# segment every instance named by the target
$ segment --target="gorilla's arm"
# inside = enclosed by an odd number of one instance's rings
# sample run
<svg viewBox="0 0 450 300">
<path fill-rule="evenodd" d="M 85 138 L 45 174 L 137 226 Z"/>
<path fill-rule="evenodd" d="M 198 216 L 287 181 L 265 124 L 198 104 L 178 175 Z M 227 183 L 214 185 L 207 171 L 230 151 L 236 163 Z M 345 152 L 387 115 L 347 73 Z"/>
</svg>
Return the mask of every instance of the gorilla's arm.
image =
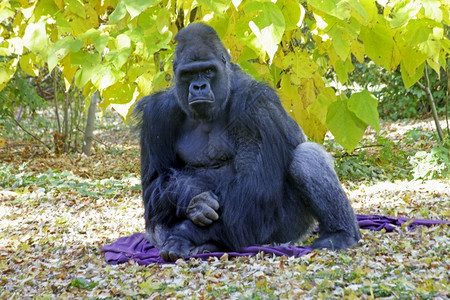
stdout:
<svg viewBox="0 0 450 300">
<path fill-rule="evenodd" d="M 174 118 L 181 115 L 181 111 L 177 111 L 176 107 L 170 100 L 170 92 L 158 93 L 145 97 L 139 101 L 135 109 L 135 113 L 140 121 L 141 171 L 141 181 L 145 211 L 146 229 L 148 230 L 156 225 L 159 221 L 155 218 L 171 222 L 174 216 L 168 212 L 173 211 L 174 207 L 170 208 L 170 202 L 165 202 L 161 195 L 166 186 L 168 176 L 169 178 L 170 167 L 175 167 L 177 163 L 176 155 L 173 145 L 177 135 L 176 124 L 178 118 Z M 171 122 L 167 122 L 170 117 Z"/>
<path fill-rule="evenodd" d="M 190 203 L 194 197 L 209 190 L 201 181 L 197 181 L 188 173 L 184 174 L 181 170 L 183 164 L 177 156 L 175 147 L 181 125 L 186 116 L 179 106 L 174 94 L 170 91 L 159 93 L 143 98 L 138 104 L 135 112 L 141 121 L 141 135 L 140 139 L 141 149 L 141 178 L 145 210 L 146 228 L 152 232 L 157 224 L 163 224 L 172 225 L 182 219 L 191 218 L 200 225 L 207 225 L 208 220 L 216 220 L 215 210 L 218 205 L 213 198 L 200 197 L 194 203 Z M 190 206 L 190 214 L 185 213 Z M 158 231 L 162 236 L 161 227 Z M 169 180 L 174 177 L 177 180 Z"/>
<path fill-rule="evenodd" d="M 233 133 L 236 144 L 236 156 L 234 160 L 235 177 L 232 182 L 221 197 L 225 202 L 221 216 L 227 226 L 232 225 L 227 233 L 230 239 L 229 244 L 235 249 L 269 240 L 274 231 L 273 221 L 283 217 L 279 215 L 277 207 L 280 203 L 285 181 L 278 178 L 286 178 L 286 170 L 292 158 L 292 152 L 299 143 L 305 140 L 303 133 L 299 127 L 287 114 L 283 108 L 276 93 L 270 88 L 245 76 L 240 76 L 236 82 L 230 112 L 234 126 Z M 228 202 L 227 199 L 235 199 Z"/>
</svg>

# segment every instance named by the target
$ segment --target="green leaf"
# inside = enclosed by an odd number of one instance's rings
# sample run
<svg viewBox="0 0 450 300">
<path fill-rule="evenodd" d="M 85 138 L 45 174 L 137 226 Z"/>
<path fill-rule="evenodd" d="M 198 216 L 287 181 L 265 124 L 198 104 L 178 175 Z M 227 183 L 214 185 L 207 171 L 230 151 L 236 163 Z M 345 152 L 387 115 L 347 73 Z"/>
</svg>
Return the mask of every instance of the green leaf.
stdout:
<svg viewBox="0 0 450 300">
<path fill-rule="evenodd" d="M 112 50 L 105 55 L 105 59 L 112 62 L 117 69 L 120 69 L 128 60 L 132 52 L 132 50 L 129 46 L 125 48 L 121 48 L 118 50 Z"/>
<path fill-rule="evenodd" d="M 421 63 L 423 64 L 417 68 L 415 74 L 412 76 L 410 76 L 408 71 L 407 70 L 403 61 L 401 63 L 401 76 L 406 90 L 412 86 L 420 79 L 421 79 L 424 73 L 424 69 L 425 63 Z"/>
<path fill-rule="evenodd" d="M 348 80 L 348 75 L 344 62 L 338 59 L 335 63 L 334 65 L 334 69 L 338 77 L 339 81 L 343 84 L 345 84 Z"/>
<path fill-rule="evenodd" d="M 365 55 L 364 49 L 364 45 L 357 40 L 353 40 L 352 44 L 351 45 L 351 52 L 360 63 L 363 63 L 364 61 L 364 53 Z"/>
<path fill-rule="evenodd" d="M 401 54 L 402 73 L 407 71 L 409 77 L 413 78 L 417 71 L 417 68 L 423 64 L 426 60 L 427 58 L 426 54 L 422 53 L 422 52 L 407 45 L 399 45 L 399 50 Z"/>
<path fill-rule="evenodd" d="M 91 53 L 84 51 L 79 51 L 70 55 L 71 65 L 74 65 L 82 67 L 75 73 L 75 82 L 77 86 L 82 87 L 92 78 L 94 74 L 98 73 L 98 68 L 101 62 L 101 58 L 100 54 L 96 53 Z"/>
<path fill-rule="evenodd" d="M 137 85 L 133 83 L 129 83 L 117 82 L 116 83 L 110 86 L 103 91 L 102 95 L 103 99 L 107 99 L 110 103 L 119 104 L 125 104 L 129 103 L 132 99 L 137 87 Z"/>
<path fill-rule="evenodd" d="M 6 63 L 0 63 L 0 91 L 8 81 L 13 77 L 17 67 L 18 59 L 13 59 Z"/>
<path fill-rule="evenodd" d="M 224 1 L 220 0 L 198 0 L 198 3 L 207 7 L 212 11 L 218 15 L 218 16 L 222 16 L 226 10 L 230 7 L 231 1 L 229 0 Z"/>
<path fill-rule="evenodd" d="M 153 278 L 151 278 L 145 281 L 137 285 L 141 288 L 142 292 L 148 295 L 151 295 L 155 293 L 156 292 L 163 292 L 167 286 L 167 285 L 160 281 L 153 281 Z"/>
<path fill-rule="evenodd" d="M 425 11 L 425 15 L 426 17 L 435 21 L 439 23 L 441 23 L 443 19 L 443 16 L 441 8 L 441 2 L 438 0 L 427 0 L 425 1 L 420 1 Z M 448 1 L 447 3 L 447 7 L 443 9 L 448 9 Z"/>
<path fill-rule="evenodd" d="M 165 72 L 161 72 L 156 73 L 153 78 L 152 83 L 151 81 L 152 90 L 157 90 L 164 86 L 165 74 L 166 76 Z"/>
<path fill-rule="evenodd" d="M 89 43 L 89 39 L 94 45 L 96 50 L 100 53 L 102 53 L 104 49 L 110 40 L 110 37 L 107 35 L 103 35 L 101 31 L 97 29 L 92 28 L 87 31 L 78 37 L 82 40 L 87 40 Z"/>
<path fill-rule="evenodd" d="M 72 31 L 71 23 L 61 14 L 57 14 L 55 18 L 56 25 L 57 27 L 58 33 L 60 36 L 64 36 L 68 34 L 72 34 L 73 29 Z"/>
<path fill-rule="evenodd" d="M 353 112 L 348 109 L 347 105 L 348 99 L 339 100 L 330 104 L 329 109 L 327 116 L 326 122 L 329 129 L 335 138 L 338 143 L 344 147 L 347 152 L 353 151 L 356 146 L 361 139 L 364 133 L 366 126 Z"/>
<path fill-rule="evenodd" d="M 42 56 L 46 57 L 48 49 L 48 40 L 46 28 L 46 22 L 42 20 L 37 23 L 31 23 L 26 27 L 25 32 L 23 38 L 24 45 L 31 51 Z"/>
<path fill-rule="evenodd" d="M 322 94 L 319 94 L 315 100 L 311 105 L 307 107 L 307 111 L 311 114 L 315 116 L 323 125 L 326 125 L 326 119 L 328 111 L 328 109 L 333 100 L 329 99 L 326 95 Z"/>
<path fill-rule="evenodd" d="M 123 78 L 125 74 L 121 71 L 113 67 L 109 64 L 103 64 L 99 66 L 98 65 L 95 71 L 91 75 L 91 81 L 94 85 L 95 87 L 101 91 L 106 88 L 114 84 Z"/>
<path fill-rule="evenodd" d="M 352 112 L 361 120 L 367 124 L 371 126 L 378 132 L 380 131 L 379 120 L 379 115 L 377 110 L 378 100 L 366 89 L 360 92 L 352 94 L 348 101 L 348 109 Z"/>
<path fill-rule="evenodd" d="M 351 13 L 350 8 L 346 1 L 336 0 L 308 0 L 308 4 L 312 6 L 312 7 L 325 13 L 333 16 L 341 20 L 347 19 L 350 17 Z"/>
<path fill-rule="evenodd" d="M 446 50 L 447 54 L 449 54 L 450 56 L 450 40 L 446 39 L 445 39 L 441 41 L 442 48 L 443 48 L 445 52 Z"/>
<path fill-rule="evenodd" d="M 373 28 L 363 27 L 361 28 L 361 32 L 359 36 L 360 40 L 363 42 L 366 53 L 366 55 L 374 61 L 374 62 L 390 71 L 391 67 L 392 58 L 393 54 L 394 42 L 391 30 L 387 26 L 383 24 L 377 23 Z"/>
<path fill-rule="evenodd" d="M 147 48 L 147 53 L 152 54 L 160 50 L 161 49 L 167 49 L 171 40 L 172 36 L 172 31 L 168 31 L 163 34 L 159 34 L 157 31 L 152 34 L 144 37 L 145 44 Z"/>
<path fill-rule="evenodd" d="M 35 62 L 36 56 L 32 53 L 30 52 L 26 54 L 21 56 L 19 62 L 19 64 L 22 70 L 26 73 L 31 76 L 38 76 L 39 74 L 39 69 L 35 66 Z"/>
<path fill-rule="evenodd" d="M 232 0 L 232 2 L 236 9 L 237 10 L 242 1 L 243 0 Z"/>
<path fill-rule="evenodd" d="M 422 43 L 427 42 L 429 38 L 433 33 L 433 29 L 437 24 L 432 21 L 424 19 L 417 20 L 411 20 L 402 31 L 403 35 L 402 36 L 408 44 L 409 46 L 414 47 Z"/>
<path fill-rule="evenodd" d="M 163 34 L 168 31 L 170 24 L 170 13 L 167 8 L 163 8 L 159 10 L 156 21 L 157 28 L 159 33 Z"/>
<path fill-rule="evenodd" d="M 438 74 L 440 71 L 440 61 L 439 63 L 441 52 L 441 41 L 444 37 L 443 25 L 434 21 L 427 19 L 421 19 L 419 20 L 412 20 L 406 25 L 402 36 L 410 47 L 417 50 L 422 53 L 421 58 L 425 55 L 428 63 Z M 409 70 L 409 76 L 413 76 L 415 73 L 415 69 L 413 70 Z M 424 61 L 419 61 L 415 64 L 420 64 Z"/>
<path fill-rule="evenodd" d="M 276 2 L 282 13 L 283 14 L 286 25 L 286 30 L 292 30 L 296 29 L 301 26 L 301 24 L 303 21 L 305 14 L 305 10 L 301 4 L 294 0 L 287 0 L 283 1 L 278 1 Z"/>
<path fill-rule="evenodd" d="M 352 11 L 352 16 L 353 16 L 358 19 L 361 23 L 364 21 L 368 21 L 369 16 L 364 7 L 358 0 L 347 0 L 347 2 L 350 6 Z"/>
<path fill-rule="evenodd" d="M 376 4 L 378 2 L 371 0 L 357 0 L 358 4 L 360 4 L 364 9 L 367 15 L 367 22 L 371 22 L 376 19 L 376 18 L 378 14 L 378 10 Z M 360 13 L 363 17 L 362 13 Z"/>
<path fill-rule="evenodd" d="M 255 35 L 257 39 L 261 44 L 264 51 L 266 51 L 269 56 L 270 63 L 271 63 L 285 30 L 285 23 L 283 14 L 275 4 L 271 2 L 250 2 L 245 7 L 245 13 L 248 14 L 258 13 L 249 23 L 250 28 Z"/>
<path fill-rule="evenodd" d="M 342 61 L 346 60 L 350 52 L 350 37 L 349 35 L 344 33 L 344 31 L 342 27 L 334 26 L 329 30 L 328 35 L 332 38 L 333 46 L 337 54 Z"/>
<path fill-rule="evenodd" d="M 82 0 L 66 0 L 67 3 L 66 8 L 70 11 L 74 13 L 80 17 L 84 19 L 86 19 L 86 14 L 84 5 Z"/>
<path fill-rule="evenodd" d="M 122 0 L 126 7 L 126 9 L 130 15 L 132 19 L 139 15 L 143 12 L 148 8 L 161 1 L 159 0 L 144 0 L 146 1 L 138 0 Z"/>
<path fill-rule="evenodd" d="M 156 24 L 156 20 L 158 11 L 154 8 L 149 8 L 151 9 L 148 9 L 139 15 L 138 20 L 138 25 L 144 29 L 151 29 L 155 28 Z"/>
<path fill-rule="evenodd" d="M 54 0 L 42 0 L 37 3 L 35 8 L 33 12 L 34 19 L 40 21 L 41 17 L 54 16 L 59 10 Z"/>
<path fill-rule="evenodd" d="M 97 282 L 93 282 L 85 278 L 77 278 L 73 280 L 72 279 L 70 286 L 75 287 L 82 289 L 91 289 L 95 288 L 98 284 Z"/>
<path fill-rule="evenodd" d="M 390 14 L 392 14 L 392 18 L 390 21 L 390 26 L 393 28 L 397 28 L 402 26 L 409 22 L 408 21 L 413 19 L 417 14 L 421 8 L 417 3 L 413 2 L 409 3 L 406 3 L 398 5 L 394 8 L 394 11 Z"/>
<path fill-rule="evenodd" d="M 83 44 L 81 40 L 76 40 L 70 36 L 66 36 L 50 46 L 48 53 L 48 58 L 47 60 L 49 72 L 51 72 L 56 65 L 58 61 L 62 59 L 70 52 L 78 52 L 82 48 Z"/>
<path fill-rule="evenodd" d="M 129 37 L 125 34 L 119 34 L 116 38 L 115 42 L 117 49 L 127 48 L 131 47 L 131 41 Z"/>
<path fill-rule="evenodd" d="M 119 2 L 114 10 L 109 16 L 108 24 L 116 24 L 125 17 L 127 13 L 127 9 L 125 4 L 123 0 Z"/>
</svg>

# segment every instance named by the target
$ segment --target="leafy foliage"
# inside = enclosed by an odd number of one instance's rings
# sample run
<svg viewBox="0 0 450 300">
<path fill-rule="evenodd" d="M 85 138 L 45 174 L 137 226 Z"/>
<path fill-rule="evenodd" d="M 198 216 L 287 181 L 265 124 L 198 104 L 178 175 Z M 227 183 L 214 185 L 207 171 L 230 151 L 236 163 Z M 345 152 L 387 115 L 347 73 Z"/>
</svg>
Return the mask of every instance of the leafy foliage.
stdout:
<svg viewBox="0 0 450 300">
<path fill-rule="evenodd" d="M 37 94 L 36 89 L 31 83 L 32 81 L 27 79 L 23 71 L 19 70 L 14 75 L 12 79 L 5 86 L 0 94 L 0 115 L 5 116 L 10 115 L 14 116 L 16 107 L 20 107 L 21 109 L 17 118 L 21 119 L 25 117 L 29 114 L 33 114 L 38 109 L 43 109 L 47 106 L 45 101 Z"/>
<path fill-rule="evenodd" d="M 437 178 L 446 177 L 450 175 L 450 145 L 447 138 L 445 143 L 441 144 L 436 147 L 432 148 L 430 152 L 422 151 L 417 152 L 412 158 L 413 170 L 413 178 L 416 180 L 421 179 L 421 180 Z"/>
<path fill-rule="evenodd" d="M 31 76 L 37 76 L 42 68 L 59 69 L 64 78 L 67 89 L 74 85 L 83 90 L 87 100 L 98 89 L 103 100 L 101 108 L 111 106 L 126 118 L 138 98 L 169 85 L 172 77 L 171 64 L 174 48 L 172 39 L 179 29 L 195 21 L 204 21 L 216 28 L 236 61 L 249 73 L 278 89 L 286 109 L 315 141 L 322 142 L 326 131 L 330 130 L 347 151 L 351 151 L 362 136 L 367 125 L 375 126 L 378 117 L 372 97 L 368 92 L 360 93 L 356 102 L 371 103 L 370 110 L 355 109 L 366 104 L 350 105 L 341 92 L 330 87 L 326 79 L 327 72 L 332 69 L 337 75 L 337 80 L 344 85 L 348 83 L 348 74 L 354 70 L 354 58 L 361 62 L 367 57 L 388 71 L 400 68 L 403 81 L 407 89 L 421 78 L 426 63 L 439 74 L 450 51 L 450 41 L 444 33 L 445 27 L 450 25 L 449 4 L 445 1 L 397 1 L 393 2 L 313 0 L 301 1 L 289 0 L 273 2 L 267 1 L 177 1 L 101 0 L 67 1 L 53 0 L 31 1 L 11 0 L 0 6 L 0 21 L 3 25 L 0 30 L 0 52 L 5 58 L 0 64 L 0 88 L 4 87 L 19 68 Z M 346 122 L 339 122 L 339 116 L 345 116 Z"/>
<path fill-rule="evenodd" d="M 450 170 L 449 158 L 449 154 L 450 145 L 446 142 L 438 142 L 435 134 L 425 130 L 420 125 L 408 130 L 396 139 L 392 139 L 393 130 L 384 130 L 379 134 L 373 134 L 367 135 L 361 141 L 352 155 L 346 153 L 340 154 L 343 149 L 332 140 L 327 140 L 325 144 L 329 151 L 334 152 L 336 157 L 336 170 L 340 178 L 356 182 L 358 181 L 387 180 L 425 180 L 447 178 Z"/>
<path fill-rule="evenodd" d="M 354 89 L 360 87 L 370 90 L 376 97 L 379 101 L 378 108 L 379 115 L 384 119 L 389 120 L 408 119 L 420 116 L 431 111 L 427 98 L 426 92 L 416 85 L 414 85 L 407 89 L 403 85 L 401 72 L 397 70 L 389 72 L 379 67 L 372 62 L 362 64 L 356 63 L 354 72 L 349 77 Z M 445 113 L 446 100 L 447 76 L 446 72 L 442 71 L 438 74 L 434 72 L 430 73 L 430 84 L 433 88 L 431 91 L 436 103 L 438 111 L 441 115 Z"/>
</svg>

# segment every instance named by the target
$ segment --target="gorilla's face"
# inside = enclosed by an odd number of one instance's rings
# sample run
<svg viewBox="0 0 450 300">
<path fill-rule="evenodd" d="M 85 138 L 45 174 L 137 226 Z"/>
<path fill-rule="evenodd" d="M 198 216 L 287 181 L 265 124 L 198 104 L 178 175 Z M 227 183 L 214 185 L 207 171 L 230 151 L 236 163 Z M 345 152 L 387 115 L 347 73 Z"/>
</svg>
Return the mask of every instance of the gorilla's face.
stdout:
<svg viewBox="0 0 450 300">
<path fill-rule="evenodd" d="M 213 28 L 200 23 L 196 23 L 190 25 L 179 32 L 175 38 L 178 43 L 175 53 L 174 67 L 175 83 L 175 88 L 179 103 L 188 116 L 196 119 L 211 120 L 217 118 L 224 109 L 230 94 L 230 82 L 233 72 L 231 69 L 231 57 Z"/>
<path fill-rule="evenodd" d="M 196 59 L 192 59 L 192 52 L 185 55 L 184 58 L 191 56 L 191 59 L 180 59 L 175 70 L 176 90 L 180 104 L 187 113 L 194 118 L 203 119 L 211 119 L 215 118 L 217 113 L 223 109 L 229 96 L 229 71 L 225 60 L 219 60 L 211 53 L 204 53 L 203 57 L 198 60 L 198 52 L 195 53 Z"/>
</svg>

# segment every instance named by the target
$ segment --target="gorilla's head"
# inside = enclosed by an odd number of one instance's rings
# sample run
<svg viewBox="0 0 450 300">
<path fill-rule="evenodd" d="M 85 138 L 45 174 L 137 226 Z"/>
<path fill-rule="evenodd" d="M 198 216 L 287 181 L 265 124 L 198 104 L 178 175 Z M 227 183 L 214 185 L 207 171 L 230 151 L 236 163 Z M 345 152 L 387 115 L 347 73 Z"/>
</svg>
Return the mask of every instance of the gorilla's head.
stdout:
<svg viewBox="0 0 450 300">
<path fill-rule="evenodd" d="M 202 23 L 194 23 L 183 29 L 177 34 L 175 38 L 177 45 L 173 67 L 175 78 L 175 87 L 179 103 L 186 113 L 192 117 L 202 119 L 208 119 L 215 118 L 219 112 L 223 110 L 229 97 L 231 72 L 230 65 L 230 56 L 214 29 Z"/>
</svg>

